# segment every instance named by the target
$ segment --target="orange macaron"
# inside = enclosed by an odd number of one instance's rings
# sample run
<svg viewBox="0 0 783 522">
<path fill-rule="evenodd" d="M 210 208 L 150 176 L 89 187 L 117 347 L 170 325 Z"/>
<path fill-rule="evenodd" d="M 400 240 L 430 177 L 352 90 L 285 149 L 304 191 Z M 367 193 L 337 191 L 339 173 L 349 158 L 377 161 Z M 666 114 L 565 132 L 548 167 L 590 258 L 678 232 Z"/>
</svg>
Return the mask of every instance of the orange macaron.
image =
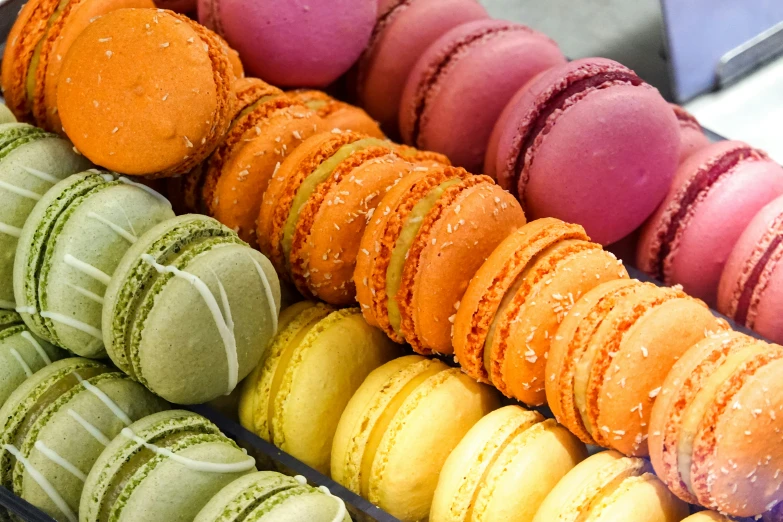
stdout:
<svg viewBox="0 0 783 522">
<path fill-rule="evenodd" d="M 219 144 L 233 117 L 236 101 L 234 90 L 235 77 L 227 47 L 217 35 L 187 18 L 170 11 L 151 9 L 120 9 L 109 13 L 90 24 L 73 43 L 64 61 L 58 84 L 57 107 L 65 131 L 78 150 L 96 164 L 121 173 L 154 177 L 169 177 L 187 172 L 203 161 Z"/>
<path fill-rule="evenodd" d="M 316 112 L 326 122 L 329 129 L 337 129 L 362 133 L 374 137 L 381 138 L 385 137 L 378 123 L 359 107 L 348 104 L 335 99 L 322 91 L 301 89 L 287 92 L 289 96 L 305 105 Z"/>
<path fill-rule="evenodd" d="M 613 255 L 603 250 L 600 245 L 591 242 L 582 227 L 552 218 L 545 218 L 528 223 L 505 238 L 473 276 L 457 311 L 454 326 L 454 345 L 458 361 L 466 372 L 479 381 L 492 383 L 506 395 L 532 405 L 540 405 L 545 402 L 544 385 L 544 372 L 552 340 L 559 325 L 575 301 L 595 286 L 614 279 L 627 277 L 626 271 Z"/>
<path fill-rule="evenodd" d="M 518 203 L 488 177 L 471 175 L 461 168 L 441 166 L 416 170 L 389 190 L 378 205 L 364 233 L 354 275 L 358 299 L 365 317 L 371 324 L 378 325 L 392 338 L 399 342 L 407 341 L 419 353 L 452 353 L 452 327 L 456 310 L 471 277 L 488 256 L 507 235 L 525 223 L 524 213 Z"/>
<path fill-rule="evenodd" d="M 647 441 L 651 411 L 666 376 L 676 361 L 693 345 L 712 332 L 727 328 L 725 321 L 715 318 L 704 303 L 688 296 L 679 288 L 666 288 L 634 280 L 619 280 L 601 284 L 583 296 L 573 307 L 560 326 L 554 338 L 546 368 L 546 394 L 550 407 L 557 419 L 585 442 L 611 448 L 631 456 L 645 456 L 649 453 Z"/>
<path fill-rule="evenodd" d="M 688 350 L 673 367 L 663 384 L 660 395 L 652 410 L 649 442 L 651 459 L 656 472 L 675 494 L 686 501 L 738 517 L 754 517 L 771 510 L 783 500 L 783 390 L 780 377 L 783 372 L 783 347 L 767 343 L 736 332 L 726 332 L 708 337 Z"/>
</svg>

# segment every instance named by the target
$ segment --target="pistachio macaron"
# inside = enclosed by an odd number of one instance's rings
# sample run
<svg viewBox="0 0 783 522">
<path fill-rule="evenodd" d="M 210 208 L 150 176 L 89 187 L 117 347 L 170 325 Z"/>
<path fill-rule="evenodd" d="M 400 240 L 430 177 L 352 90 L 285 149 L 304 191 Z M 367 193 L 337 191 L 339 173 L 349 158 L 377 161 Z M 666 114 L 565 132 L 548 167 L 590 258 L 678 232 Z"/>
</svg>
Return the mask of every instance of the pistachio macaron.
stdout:
<svg viewBox="0 0 783 522">
<path fill-rule="evenodd" d="M 350 400 L 338 424 L 332 450 L 331 473 L 333 479 L 402 521 L 409 522 L 427 519 L 441 470 L 449 455 L 471 428 L 485 415 L 499 406 L 499 396 L 488 386 L 475 382 L 456 368 L 451 368 L 439 361 L 415 355 L 410 355 L 388 362 L 371 373 Z"/>
<path fill-rule="evenodd" d="M 0 407 L 4 404 L 13 391 L 36 372 L 46 366 L 66 356 L 65 352 L 53 346 L 47 342 L 33 335 L 24 324 L 21 318 L 16 312 L 0 310 Z"/>
<path fill-rule="evenodd" d="M 22 228 L 33 208 L 47 190 L 70 174 L 83 171 L 91 166 L 88 160 L 73 151 L 71 143 L 52 134 L 44 132 L 40 129 L 21 123 L 0 123 L 0 196 L 3 202 L 0 206 L 0 309 L 16 309 L 13 288 L 13 272 L 14 258 Z"/>
<path fill-rule="evenodd" d="M 338 100 L 321 91 L 302 89 L 289 91 L 288 96 L 304 104 L 309 108 L 315 111 L 325 122 L 328 130 L 337 129 L 356 132 L 379 138 L 385 137 L 377 121 L 373 119 L 361 108 Z"/>
<path fill-rule="evenodd" d="M 648 456 L 647 441 L 651 411 L 669 371 L 682 355 L 711 332 L 724 330 L 728 326 L 725 321 L 715 318 L 704 303 L 683 293 L 681 289 L 661 287 L 633 280 L 616 280 L 597 286 L 579 300 L 557 330 L 546 367 L 546 391 L 550 406 L 557 419 L 584 441 L 615 449 L 626 455 Z"/>
<path fill-rule="evenodd" d="M 17 122 L 16 118 L 13 113 L 4 103 L 0 103 L 0 124 L 10 123 Z"/>
<path fill-rule="evenodd" d="M 490 382 L 506 395 L 532 405 L 541 405 L 546 401 L 544 375 L 551 344 L 558 328 L 576 300 L 591 289 L 605 281 L 627 278 L 627 271 L 612 254 L 603 250 L 599 244 L 592 242 L 580 225 L 566 223 L 555 218 L 545 218 L 528 223 L 510 234 L 499 244 L 473 276 L 461 301 L 454 320 L 454 346 L 458 361 L 468 374 L 482 382 Z"/>
<path fill-rule="evenodd" d="M 530 522 L 548 493 L 570 470 L 588 455 L 584 445 L 566 429 L 552 419 L 545 420 L 542 415 L 515 405 L 509 405 L 489 413 L 472 428 L 448 457 L 441 472 L 429 517 L 429 522 Z"/>
<path fill-rule="evenodd" d="M 597 522 L 634 521 L 657 522 L 679 522 L 690 513 L 688 506 L 674 496 L 654 474 L 648 461 L 638 458 L 625 457 L 615 451 L 604 451 L 587 458 L 571 470 L 552 490 L 541 505 L 532 522 L 573 522 L 582 521 Z"/>
<path fill-rule="evenodd" d="M 203 403 L 229 393 L 261 362 L 269 342 L 276 331 L 281 298 L 278 278 L 268 260 L 241 240 L 236 233 L 207 216 L 185 215 L 164 221 L 143 234 L 124 255 L 106 290 L 102 321 L 103 338 L 108 354 L 118 367 L 159 395 L 173 403 L 190 404 Z"/>
<path fill-rule="evenodd" d="M 265 362 L 257 367 L 243 383 L 239 411 L 240 421 L 244 426 L 306 464 L 325 474 L 329 475 L 332 441 L 341 415 L 348 401 L 370 372 L 402 353 L 400 348 L 380 331 L 368 325 L 357 308 L 349 308 L 336 311 L 324 305 L 304 300 L 288 308 L 281 314 L 278 333 L 270 344 Z"/>
<path fill-rule="evenodd" d="M 69 177 L 52 188 L 36 204 L 21 232 L 14 268 L 14 290 L 17 306 L 25 322 L 35 334 L 59 346 L 85 357 L 105 357 L 101 330 L 101 318 L 105 290 L 124 253 L 152 226 L 174 216 L 167 200 L 147 187 L 126 178 L 95 170 Z"/>
<path fill-rule="evenodd" d="M 351 522 L 351 518 L 343 501 L 339 498 L 331 495 L 325 486 L 316 488 L 308 485 L 303 476 L 290 477 L 273 471 L 261 471 L 240 477 L 217 493 L 199 513 L 192 522 Z"/>
<path fill-rule="evenodd" d="M 216 493 L 237 479 L 256 470 L 255 461 L 233 441 L 221 433 L 217 426 L 202 416 L 184 410 L 171 410 L 150 415 L 122 429 L 101 454 L 86 479 L 80 506 L 80 522 L 96 522 L 110 520 L 129 522 L 191 522 Z"/>
<path fill-rule="evenodd" d="M 0 435 L 0 483 L 59 521 L 78 522 L 79 503 L 86 476 L 110 440 L 137 419 L 168 408 L 168 404 L 122 373 L 96 361 L 80 358 L 69 358 L 55 362 L 36 373 L 15 390 L 0 410 L 0 421 L 3 425 Z"/>
</svg>

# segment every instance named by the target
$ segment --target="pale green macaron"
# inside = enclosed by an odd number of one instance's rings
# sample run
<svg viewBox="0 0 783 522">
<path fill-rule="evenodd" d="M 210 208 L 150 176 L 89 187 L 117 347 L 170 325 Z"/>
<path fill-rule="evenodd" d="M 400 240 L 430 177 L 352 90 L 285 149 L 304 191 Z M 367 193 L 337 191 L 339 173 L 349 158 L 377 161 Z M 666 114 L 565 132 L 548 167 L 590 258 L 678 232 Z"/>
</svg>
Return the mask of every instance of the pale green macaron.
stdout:
<svg viewBox="0 0 783 522">
<path fill-rule="evenodd" d="M 243 476 L 228 485 L 215 495 L 196 517 L 193 522 L 351 522 L 351 518 L 343 501 L 339 498 L 331 495 L 325 487 L 318 488 L 307 485 L 306 480 L 302 476 L 291 477 L 272 471 L 261 471 Z"/>
<path fill-rule="evenodd" d="M 168 404 L 125 375 L 97 361 L 80 358 L 69 358 L 55 362 L 36 373 L 14 391 L 0 410 L 0 418 L 3 424 L 0 433 L 0 484 L 44 511 L 58 521 L 77 522 L 80 499 L 85 480 L 93 465 L 110 441 L 125 428 L 138 419 L 167 408 Z"/>
<path fill-rule="evenodd" d="M 0 309 L 0 407 L 4 404 L 13 391 L 29 377 L 39 370 L 55 361 L 65 357 L 66 353 L 32 334 L 24 324 L 20 316 L 15 312 Z"/>
<path fill-rule="evenodd" d="M 208 501 L 224 487 L 240 477 L 255 470 L 255 461 L 206 418 L 180 409 L 155 414 L 140 420 L 122 431 L 106 448 L 97 461 L 86 479 L 80 507 L 80 522 L 191 522 Z"/>
<path fill-rule="evenodd" d="M 101 324 L 104 293 L 114 271 L 124 254 L 148 229 L 174 215 L 167 200 L 152 190 L 131 180 L 94 170 L 69 177 L 52 188 L 36 204 L 21 232 L 14 267 L 14 290 L 18 311 L 33 332 L 52 343 L 85 357 L 105 357 Z"/>
<path fill-rule="evenodd" d="M 14 257 L 22 228 L 34 206 L 52 186 L 67 176 L 90 167 L 90 161 L 75 152 L 70 142 L 58 136 L 23 123 L 3 123 L 2 110 L 4 106 L 0 105 L 0 309 L 16 309 L 13 288 L 13 275 Z"/>
<path fill-rule="evenodd" d="M 184 215 L 161 223 L 144 234 L 125 254 L 106 292 L 103 314 L 103 335 L 108 354 L 117 366 L 170 402 L 181 404 L 203 403 L 229 393 L 262 361 L 269 341 L 276 332 L 281 298 L 279 281 L 271 263 L 264 256 L 241 241 L 235 232 L 206 216 Z"/>
<path fill-rule="evenodd" d="M 17 121 L 15 117 L 11 111 L 4 103 L 0 103 L 0 124 L 16 122 Z"/>
</svg>

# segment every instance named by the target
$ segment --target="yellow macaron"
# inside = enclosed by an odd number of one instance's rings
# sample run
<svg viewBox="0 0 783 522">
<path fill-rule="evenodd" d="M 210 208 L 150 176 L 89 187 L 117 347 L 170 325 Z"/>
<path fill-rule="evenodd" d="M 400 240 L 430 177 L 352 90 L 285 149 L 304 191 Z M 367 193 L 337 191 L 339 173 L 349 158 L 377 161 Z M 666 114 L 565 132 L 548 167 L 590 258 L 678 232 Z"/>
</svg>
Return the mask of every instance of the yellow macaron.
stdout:
<svg viewBox="0 0 783 522">
<path fill-rule="evenodd" d="M 333 479 L 404 522 L 427 519 L 440 472 L 448 456 L 470 429 L 485 415 L 499 406 L 499 398 L 495 390 L 474 381 L 456 368 L 451 368 L 442 362 L 413 355 L 391 361 L 372 372 L 350 400 L 341 418 L 334 439 L 331 468 Z"/>
<path fill-rule="evenodd" d="M 341 415 L 348 401 L 370 372 L 400 354 L 400 347 L 391 341 L 380 331 L 368 325 L 357 308 L 335 310 L 325 305 L 304 301 L 293 305 L 281 313 L 278 333 L 271 342 L 267 359 L 244 382 L 240 398 L 239 415 L 242 425 L 322 473 L 329 474 L 332 439 Z"/>
<path fill-rule="evenodd" d="M 472 428 L 449 456 L 442 470 L 433 500 L 429 522 L 530 522 L 548 493 L 572 468 L 587 456 L 586 446 L 552 418 L 547 420 L 540 414 L 515 405 L 510 405 L 489 413 Z"/>
<path fill-rule="evenodd" d="M 732 522 L 731 519 L 717 512 L 713 511 L 703 511 L 694 514 L 681 521 L 684 522 Z"/>
</svg>

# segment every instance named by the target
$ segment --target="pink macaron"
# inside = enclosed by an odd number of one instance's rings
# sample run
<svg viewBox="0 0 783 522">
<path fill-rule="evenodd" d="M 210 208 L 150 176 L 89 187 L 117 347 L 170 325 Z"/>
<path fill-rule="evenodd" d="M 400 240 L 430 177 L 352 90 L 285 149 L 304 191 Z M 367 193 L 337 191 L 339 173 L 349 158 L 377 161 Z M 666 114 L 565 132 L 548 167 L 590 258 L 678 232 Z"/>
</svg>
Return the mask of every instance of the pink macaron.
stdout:
<svg viewBox="0 0 783 522">
<path fill-rule="evenodd" d="M 696 118 L 690 113 L 680 106 L 675 104 L 670 104 L 673 110 L 680 126 L 680 164 L 696 151 L 710 144 L 710 141 L 704 133 L 701 126 Z"/>
<path fill-rule="evenodd" d="M 411 71 L 402 95 L 399 114 L 400 130 L 405 141 L 421 149 L 437 151 L 447 155 L 453 163 L 477 174 L 481 171 L 483 159 L 493 126 L 506 104 L 520 87 L 541 71 L 566 62 L 556 43 L 544 35 L 523 25 L 497 20 L 478 20 L 456 27 L 434 42 L 423 54 Z"/>
<path fill-rule="evenodd" d="M 359 104 L 386 128 L 393 131 L 397 128 L 400 101 L 406 80 L 423 51 L 444 34 L 459 25 L 488 17 L 486 10 L 475 0 L 378 0 L 378 18 L 369 44 L 356 65 L 355 89 Z"/>
<path fill-rule="evenodd" d="M 643 223 L 665 196 L 677 167 L 680 137 L 676 117 L 658 91 L 644 82 L 630 69 L 614 61 L 600 58 L 584 58 L 546 71 L 521 89 L 504 110 L 493 132 L 485 160 L 485 172 L 518 197 L 530 218 L 554 217 L 583 225 L 593 240 L 605 245 L 618 241 Z"/>
<path fill-rule="evenodd" d="M 352 66 L 367 45 L 376 20 L 377 4 L 374 0 L 198 0 L 199 21 L 225 38 L 233 48 L 237 50 L 248 73 L 274 85 L 289 87 L 324 87 L 332 83 Z"/>
<path fill-rule="evenodd" d="M 155 5 L 159 8 L 166 9 L 185 14 L 194 14 L 197 10 L 197 0 L 154 0 Z"/>
<path fill-rule="evenodd" d="M 779 197 L 767 205 L 753 218 L 736 243 L 729 257 L 721 277 L 718 294 L 718 310 L 741 324 L 754 330 L 777 343 L 783 343 L 783 322 L 780 317 L 783 306 L 783 267 L 780 262 L 783 257 L 783 197 Z"/>
<path fill-rule="evenodd" d="M 665 200 L 643 228 L 637 252 L 637 267 L 667 284 L 682 284 L 686 292 L 705 301 L 712 306 L 716 304 L 719 282 L 728 257 L 742 232 L 762 207 L 783 193 L 783 169 L 762 152 L 742 142 L 724 141 L 707 146 L 695 152 L 681 164 Z"/>
</svg>

